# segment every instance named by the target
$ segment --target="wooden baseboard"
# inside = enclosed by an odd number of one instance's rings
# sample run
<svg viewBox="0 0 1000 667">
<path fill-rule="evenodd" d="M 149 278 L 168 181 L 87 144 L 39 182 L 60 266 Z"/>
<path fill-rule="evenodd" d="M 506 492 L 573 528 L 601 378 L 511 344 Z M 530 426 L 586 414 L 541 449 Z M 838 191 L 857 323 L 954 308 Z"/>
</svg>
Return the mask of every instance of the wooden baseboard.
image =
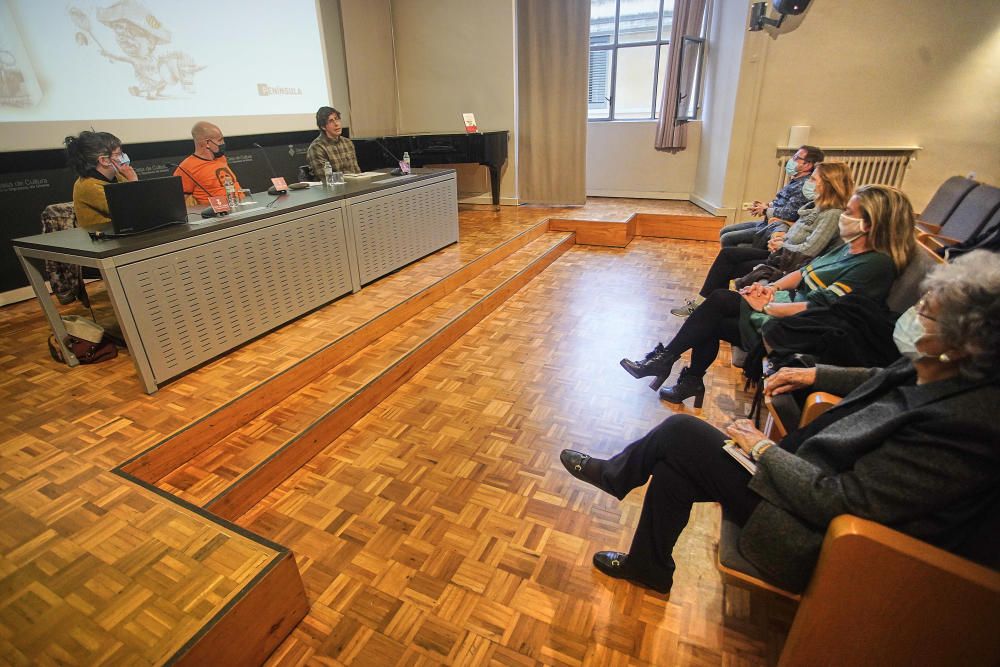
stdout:
<svg viewBox="0 0 1000 667">
<path fill-rule="evenodd" d="M 549 218 L 549 231 L 573 231 L 576 235 L 576 242 L 580 244 L 616 247 L 626 247 L 636 234 L 636 221 L 637 214 L 632 214 L 627 221 L 612 221 L 586 220 L 562 218 Z"/>
<path fill-rule="evenodd" d="M 636 226 L 635 235 L 642 236 L 707 241 L 719 241 L 719 232 L 726 222 L 726 218 L 717 216 L 689 216 L 668 214 L 638 213 L 636 217 Z"/>
<path fill-rule="evenodd" d="M 277 563 L 252 584 L 246 593 L 172 657 L 168 663 L 185 667 L 199 667 L 203 665 L 261 665 L 308 612 L 309 606 L 301 578 L 292 553 L 286 551 Z"/>
</svg>

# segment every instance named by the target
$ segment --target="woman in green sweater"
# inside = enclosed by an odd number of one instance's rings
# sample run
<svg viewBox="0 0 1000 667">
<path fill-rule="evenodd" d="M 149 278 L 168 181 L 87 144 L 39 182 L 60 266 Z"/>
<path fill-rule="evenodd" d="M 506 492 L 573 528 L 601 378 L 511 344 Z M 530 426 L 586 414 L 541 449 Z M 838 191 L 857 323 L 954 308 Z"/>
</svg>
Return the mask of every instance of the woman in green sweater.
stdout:
<svg viewBox="0 0 1000 667">
<path fill-rule="evenodd" d="M 679 403 L 692 396 L 696 398 L 695 407 L 701 407 L 704 395 L 703 375 L 717 355 L 721 339 L 745 348 L 752 344 L 763 323 L 770 318 L 795 316 L 813 305 L 824 306 L 849 293 L 861 294 L 877 301 L 884 301 L 896 276 L 908 263 L 915 246 L 913 209 L 907 197 L 899 190 L 888 186 L 870 185 L 859 188 L 851 198 L 838 223 L 844 245 L 770 285 L 752 285 L 739 292 L 717 289 L 687 319 L 673 339 L 665 346 L 660 344 L 640 361 L 620 360 L 624 369 L 636 378 L 655 376 L 651 388 L 658 389 L 669 375 L 674 363 L 683 352 L 691 350 L 691 366 L 682 370 L 677 385 L 660 389 L 660 398 L 672 403 Z"/>
<path fill-rule="evenodd" d="M 111 183 L 138 180 L 137 174 L 131 166 L 128 156 L 123 152 L 122 143 L 115 135 L 105 132 L 83 131 L 76 137 L 66 137 L 65 142 L 69 166 L 77 173 L 78 178 L 74 185 L 73 202 L 78 225 L 83 228 L 95 227 L 110 222 L 110 214 L 104 190 L 105 186 Z"/>
</svg>

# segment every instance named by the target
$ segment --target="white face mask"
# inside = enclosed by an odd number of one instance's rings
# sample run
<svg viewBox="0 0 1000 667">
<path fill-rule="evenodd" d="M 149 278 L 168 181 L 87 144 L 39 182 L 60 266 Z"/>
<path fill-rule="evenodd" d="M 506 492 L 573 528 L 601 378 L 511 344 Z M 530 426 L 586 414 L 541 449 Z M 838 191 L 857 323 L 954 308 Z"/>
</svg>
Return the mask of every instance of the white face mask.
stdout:
<svg viewBox="0 0 1000 667">
<path fill-rule="evenodd" d="M 928 334 L 917 311 L 917 307 L 913 306 L 904 312 L 897 320 L 894 328 L 893 339 L 900 353 L 914 363 L 923 359 L 933 356 L 922 353 L 916 347 L 917 342 L 926 336 L 938 334 Z"/>
<path fill-rule="evenodd" d="M 849 243 L 868 233 L 862 229 L 863 219 L 849 216 L 845 213 L 841 213 L 838 221 L 839 231 L 841 237 L 845 243 Z"/>
</svg>

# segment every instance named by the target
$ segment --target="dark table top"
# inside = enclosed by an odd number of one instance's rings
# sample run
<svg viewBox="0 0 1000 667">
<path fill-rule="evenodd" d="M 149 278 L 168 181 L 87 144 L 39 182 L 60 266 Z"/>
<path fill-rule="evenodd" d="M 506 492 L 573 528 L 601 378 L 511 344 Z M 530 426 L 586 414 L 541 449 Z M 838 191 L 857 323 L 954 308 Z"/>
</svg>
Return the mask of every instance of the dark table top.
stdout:
<svg viewBox="0 0 1000 667">
<path fill-rule="evenodd" d="M 181 223 L 131 236 L 95 240 L 89 234 L 98 228 L 87 230 L 78 228 L 14 239 L 11 244 L 16 247 L 64 253 L 82 257 L 102 259 L 249 223 L 260 219 L 388 189 L 396 186 L 430 179 L 454 171 L 447 169 L 414 169 L 410 176 L 386 176 L 349 181 L 344 185 L 333 188 L 315 187 L 299 190 L 290 190 L 287 194 L 275 197 L 262 193 L 254 193 L 253 198 L 262 208 L 215 218 L 201 219 L 199 213 L 204 207 L 189 209 L 189 223 Z"/>
</svg>

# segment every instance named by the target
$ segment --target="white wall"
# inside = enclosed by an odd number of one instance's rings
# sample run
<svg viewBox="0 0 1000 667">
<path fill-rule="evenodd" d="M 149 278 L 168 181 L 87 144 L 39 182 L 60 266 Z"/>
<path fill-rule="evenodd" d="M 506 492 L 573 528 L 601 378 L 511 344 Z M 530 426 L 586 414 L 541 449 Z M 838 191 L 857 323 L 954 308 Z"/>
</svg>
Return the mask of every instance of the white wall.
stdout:
<svg viewBox="0 0 1000 667">
<path fill-rule="evenodd" d="M 703 97 L 702 134 L 691 200 L 715 214 L 733 216 L 734 204 L 725 197 L 726 184 L 731 172 L 731 152 L 736 154 L 735 158 L 738 164 L 743 152 L 734 146 L 734 126 L 737 122 L 737 109 L 742 111 L 738 125 L 744 137 L 748 123 L 746 98 L 753 98 L 756 88 L 753 81 L 742 82 L 750 69 L 759 70 L 760 58 L 754 54 L 744 55 L 744 42 L 749 11 L 749 4 L 722 0 L 714 3 L 708 37 L 707 60 Z M 744 103 L 741 107 L 737 103 L 738 98 Z M 737 171 L 743 173 L 742 165 Z"/>
<path fill-rule="evenodd" d="M 516 115 L 515 82 L 516 63 L 514 50 L 515 30 L 513 0 L 395 0 L 392 4 L 392 19 L 395 42 L 399 111 L 399 133 L 464 131 L 462 112 L 474 112 L 480 130 L 510 130 L 511 136 L 507 165 L 502 173 L 501 196 L 505 203 L 517 202 L 513 141 Z M 472 166 L 459 168 L 459 190 L 464 194 L 490 192 L 486 167 Z M 488 195 L 480 199 L 488 203 Z"/>
<path fill-rule="evenodd" d="M 790 125 L 812 125 L 810 143 L 822 146 L 890 146 L 915 145 L 923 147 L 903 183 L 919 212 L 941 182 L 950 176 L 975 172 L 980 180 L 1000 185 L 1000 3 L 993 0 L 968 0 L 958 3 L 935 0 L 816 0 L 795 30 L 774 39 L 765 33 L 751 33 L 746 40 L 766 45 L 767 54 L 751 142 L 745 187 L 727 200 L 728 205 L 773 195 L 775 176 L 775 147 L 785 145 Z"/>
<path fill-rule="evenodd" d="M 619 122 L 589 122 L 587 130 L 587 148 L 586 183 L 588 196 L 642 197 L 646 198 L 687 199 L 693 190 L 701 140 L 701 123 L 688 123 L 688 149 L 675 154 L 654 150 L 656 121 L 624 121 Z"/>
</svg>

